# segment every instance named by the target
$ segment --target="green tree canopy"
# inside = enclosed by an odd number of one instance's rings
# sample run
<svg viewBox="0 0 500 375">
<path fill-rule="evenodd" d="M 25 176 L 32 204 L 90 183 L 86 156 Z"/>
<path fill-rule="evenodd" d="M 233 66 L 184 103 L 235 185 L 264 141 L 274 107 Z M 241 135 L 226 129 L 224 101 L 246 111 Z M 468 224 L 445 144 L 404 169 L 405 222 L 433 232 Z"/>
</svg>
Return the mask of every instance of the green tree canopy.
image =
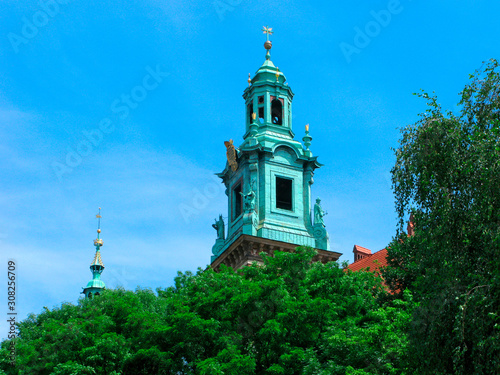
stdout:
<svg viewBox="0 0 500 375">
<path fill-rule="evenodd" d="M 410 337 L 411 366 L 419 374 L 493 374 L 500 370 L 500 96 L 500 84 L 498 61 L 492 60 L 470 76 L 470 82 L 461 93 L 460 113 L 444 112 L 434 96 L 419 94 L 426 100 L 429 107 L 417 123 L 403 128 L 399 147 L 396 151 L 396 164 L 392 171 L 397 210 L 400 220 L 399 235 L 388 251 L 390 267 L 383 274 L 393 289 L 401 291 L 409 287 L 420 305 L 415 314 Z M 403 224 L 411 212 L 414 217 L 415 235 L 407 238 L 403 231 Z"/>
<path fill-rule="evenodd" d="M 80 300 L 78 305 L 64 304 L 59 308 L 31 316 L 19 324 L 20 337 L 16 340 L 17 364 L 13 368 L 8 363 L 8 341 L 3 342 L 0 354 L 0 368 L 8 374 L 176 374 L 214 375 L 219 374 L 395 374 L 402 373 L 406 342 L 405 330 L 408 325 L 413 305 L 409 293 L 404 300 L 389 301 L 379 278 L 368 272 L 352 273 L 341 268 L 337 263 L 321 264 L 312 262 L 315 250 L 300 247 L 295 253 L 275 253 L 274 257 L 264 256 L 264 265 L 254 265 L 237 272 L 224 267 L 219 274 L 210 269 L 193 274 L 179 273 L 174 286 L 154 292 L 141 289 L 135 291 L 107 290 L 99 298 Z"/>
</svg>

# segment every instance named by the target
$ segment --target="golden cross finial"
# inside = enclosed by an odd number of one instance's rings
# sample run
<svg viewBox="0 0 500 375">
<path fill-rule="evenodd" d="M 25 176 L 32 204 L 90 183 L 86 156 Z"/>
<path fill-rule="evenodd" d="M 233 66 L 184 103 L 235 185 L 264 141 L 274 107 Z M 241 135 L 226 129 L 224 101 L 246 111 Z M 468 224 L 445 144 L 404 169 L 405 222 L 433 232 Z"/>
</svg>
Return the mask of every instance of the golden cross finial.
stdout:
<svg viewBox="0 0 500 375">
<path fill-rule="evenodd" d="M 264 34 L 268 34 L 265 36 L 267 37 L 267 41 L 269 41 L 269 35 L 273 35 L 271 34 L 275 33 L 271 30 L 273 29 L 267 26 L 264 26 L 262 30 Z"/>
<path fill-rule="evenodd" d="M 100 219 L 102 218 L 101 213 L 101 207 L 99 207 L 99 212 L 96 216 L 97 219 L 98 217 L 98 224 L 97 235 L 97 239 L 94 240 L 94 245 L 98 247 L 97 250 L 99 250 L 100 246 L 104 245 L 103 244 L 103 242 L 100 238 L 101 229 L 100 228 Z"/>
<path fill-rule="evenodd" d="M 100 219 L 102 218 L 101 213 L 101 209 L 99 206 L 99 212 L 96 216 L 97 219 L 98 217 L 98 230 L 100 233 Z"/>
</svg>

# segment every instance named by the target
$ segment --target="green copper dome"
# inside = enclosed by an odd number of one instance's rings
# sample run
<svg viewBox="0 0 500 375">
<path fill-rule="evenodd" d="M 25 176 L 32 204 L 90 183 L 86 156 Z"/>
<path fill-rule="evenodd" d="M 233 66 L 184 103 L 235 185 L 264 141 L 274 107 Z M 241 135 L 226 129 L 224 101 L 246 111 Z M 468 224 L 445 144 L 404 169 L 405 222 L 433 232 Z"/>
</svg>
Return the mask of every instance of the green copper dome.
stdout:
<svg viewBox="0 0 500 375">
<path fill-rule="evenodd" d="M 286 80 L 285 76 L 273 63 L 270 59 L 266 59 L 262 66 L 258 69 L 255 75 L 251 81 L 252 84 L 254 84 L 262 82 L 276 84 L 276 83 L 280 84 L 284 84 Z"/>
<path fill-rule="evenodd" d="M 98 279 L 91 279 L 93 280 L 89 281 L 86 287 L 87 288 L 105 288 L 105 284 L 102 280 Z"/>
</svg>

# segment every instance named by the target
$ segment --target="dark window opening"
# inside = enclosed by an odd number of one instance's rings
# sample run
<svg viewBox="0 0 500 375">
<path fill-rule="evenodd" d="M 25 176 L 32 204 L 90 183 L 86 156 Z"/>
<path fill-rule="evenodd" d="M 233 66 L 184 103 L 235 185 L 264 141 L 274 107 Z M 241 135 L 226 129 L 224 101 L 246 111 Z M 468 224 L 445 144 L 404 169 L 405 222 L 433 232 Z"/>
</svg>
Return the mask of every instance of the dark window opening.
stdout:
<svg viewBox="0 0 500 375">
<path fill-rule="evenodd" d="M 235 219 L 242 214 L 242 197 L 241 193 L 242 191 L 241 184 L 240 184 L 236 187 L 235 187 L 233 191 L 234 207 L 233 214 L 234 212 L 233 219 Z"/>
<path fill-rule="evenodd" d="M 249 124 L 253 123 L 252 122 L 252 120 L 253 106 L 251 102 L 249 105 L 248 103 L 247 109 Z"/>
<path fill-rule="evenodd" d="M 92 294 L 93 293 L 89 292 L 88 297 L 90 300 L 92 298 Z"/>
<path fill-rule="evenodd" d="M 263 104 L 264 102 L 264 96 L 259 96 L 258 99 L 258 104 Z"/>
<path fill-rule="evenodd" d="M 284 178 L 276 177 L 276 207 L 282 209 L 288 210 L 292 210 L 292 186 L 293 180 Z"/>
<path fill-rule="evenodd" d="M 271 108 L 272 122 L 273 124 L 282 125 L 283 110 L 281 101 L 278 99 L 274 99 L 271 104 Z"/>
<path fill-rule="evenodd" d="M 264 123 L 264 109 L 265 108 L 261 107 L 259 109 L 259 121 L 262 123 Z"/>
<path fill-rule="evenodd" d="M 97 292 L 96 291 L 95 296 L 99 296 L 100 294 L 101 293 Z"/>
</svg>

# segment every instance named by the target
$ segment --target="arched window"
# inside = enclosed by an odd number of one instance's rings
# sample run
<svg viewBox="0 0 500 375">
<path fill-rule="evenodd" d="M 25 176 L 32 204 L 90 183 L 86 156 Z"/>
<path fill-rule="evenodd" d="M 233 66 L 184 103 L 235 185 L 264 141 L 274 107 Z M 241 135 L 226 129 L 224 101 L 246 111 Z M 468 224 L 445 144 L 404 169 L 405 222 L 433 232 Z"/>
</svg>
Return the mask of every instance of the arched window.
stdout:
<svg viewBox="0 0 500 375">
<path fill-rule="evenodd" d="M 282 125 L 283 113 L 283 107 L 281 101 L 278 99 L 274 99 L 271 103 L 271 111 L 272 123 L 278 125 Z"/>
<path fill-rule="evenodd" d="M 253 107 L 252 103 L 249 103 L 247 106 L 247 113 L 249 124 L 251 124 L 253 119 L 252 120 Z"/>
<path fill-rule="evenodd" d="M 98 292 L 97 292 L 93 295 L 98 296 L 101 294 Z"/>
<path fill-rule="evenodd" d="M 259 96 L 258 99 L 258 115 L 259 121 L 262 125 L 263 124 L 265 120 L 264 117 L 264 96 Z"/>
<path fill-rule="evenodd" d="M 242 203 L 242 188 L 241 184 L 238 184 L 233 190 L 233 220 L 237 218 L 241 215 L 243 206 Z"/>
<path fill-rule="evenodd" d="M 91 299 L 92 298 L 92 294 L 90 291 L 88 294 L 88 298 Z"/>
</svg>

